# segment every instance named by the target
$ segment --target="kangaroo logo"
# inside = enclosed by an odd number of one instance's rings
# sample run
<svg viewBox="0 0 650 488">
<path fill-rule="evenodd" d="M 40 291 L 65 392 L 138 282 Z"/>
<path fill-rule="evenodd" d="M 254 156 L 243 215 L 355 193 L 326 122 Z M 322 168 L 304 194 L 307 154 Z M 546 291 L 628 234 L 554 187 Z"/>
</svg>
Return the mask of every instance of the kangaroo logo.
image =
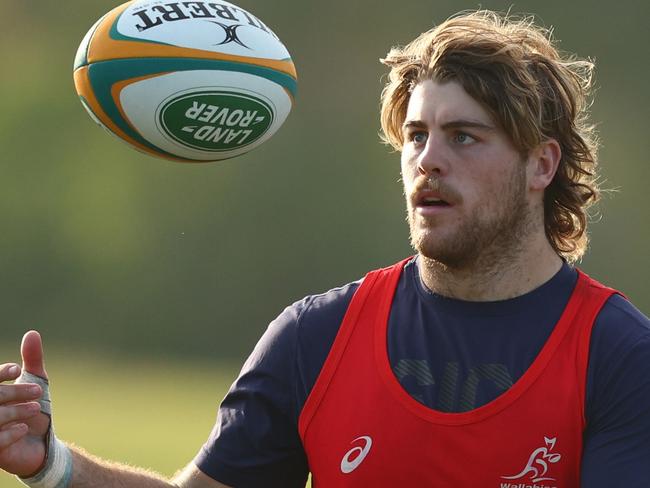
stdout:
<svg viewBox="0 0 650 488">
<path fill-rule="evenodd" d="M 549 452 L 554 449 L 556 442 L 556 438 L 550 438 L 544 437 L 546 446 L 538 448 L 532 452 L 524 469 L 519 473 L 513 476 L 501 476 L 504 479 L 514 480 L 528 476 L 533 483 L 541 481 L 545 481 L 556 480 L 552 477 L 546 477 L 549 468 L 549 464 L 557 463 L 561 458 L 560 454 Z"/>
<path fill-rule="evenodd" d="M 214 21 L 208 21 L 214 24 L 218 25 L 223 28 L 226 36 L 224 40 L 219 43 L 214 44 L 217 45 L 222 45 L 234 42 L 238 44 L 247 49 L 252 49 L 245 45 L 239 38 L 237 34 L 237 28 L 242 27 L 242 24 L 226 25 L 222 23 Z"/>
</svg>

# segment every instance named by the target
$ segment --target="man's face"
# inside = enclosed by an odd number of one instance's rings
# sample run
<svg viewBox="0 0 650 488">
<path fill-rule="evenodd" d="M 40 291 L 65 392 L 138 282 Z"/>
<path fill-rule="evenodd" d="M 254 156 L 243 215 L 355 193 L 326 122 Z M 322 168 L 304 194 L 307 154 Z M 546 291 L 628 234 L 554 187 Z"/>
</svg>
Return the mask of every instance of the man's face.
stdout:
<svg viewBox="0 0 650 488">
<path fill-rule="evenodd" d="M 516 251 L 531 228 L 530 206 L 527 198 L 525 162 L 505 134 L 492 119 L 488 112 L 455 81 L 440 83 L 427 80 L 418 84 L 411 95 L 403 128 L 404 140 L 401 159 L 401 166 L 412 245 L 420 254 L 450 267 L 460 269 L 509 256 Z"/>
</svg>

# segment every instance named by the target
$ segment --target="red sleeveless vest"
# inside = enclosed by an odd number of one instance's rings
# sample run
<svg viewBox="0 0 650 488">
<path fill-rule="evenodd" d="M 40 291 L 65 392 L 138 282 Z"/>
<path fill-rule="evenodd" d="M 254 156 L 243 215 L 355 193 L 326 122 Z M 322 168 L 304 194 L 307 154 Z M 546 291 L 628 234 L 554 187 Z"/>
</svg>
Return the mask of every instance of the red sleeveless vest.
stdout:
<svg viewBox="0 0 650 488">
<path fill-rule="evenodd" d="M 299 430 L 307 456 L 314 486 L 318 488 L 370 487 L 503 488 L 579 488 L 582 437 L 585 424 L 584 405 L 587 366 L 591 329 L 597 313 L 614 290 L 607 288 L 580 272 L 575 289 L 560 319 L 541 351 L 525 373 L 511 388 L 489 403 L 471 411 L 459 413 L 445 413 L 428 408 L 414 399 L 401 387 L 389 364 L 386 341 L 389 314 L 394 294 L 405 260 L 391 267 L 369 273 L 354 295 L 328 357 L 300 415 Z"/>
</svg>

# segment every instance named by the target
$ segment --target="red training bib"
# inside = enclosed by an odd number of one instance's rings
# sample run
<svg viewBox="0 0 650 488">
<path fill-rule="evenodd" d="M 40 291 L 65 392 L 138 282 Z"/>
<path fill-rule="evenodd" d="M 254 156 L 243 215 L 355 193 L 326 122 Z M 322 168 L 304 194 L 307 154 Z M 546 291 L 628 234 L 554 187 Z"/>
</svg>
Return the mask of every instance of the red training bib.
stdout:
<svg viewBox="0 0 650 488">
<path fill-rule="evenodd" d="M 299 428 L 315 487 L 326 488 L 364 487 L 383 488 L 402 486 L 448 488 L 575 488 L 579 486 L 583 431 L 585 426 L 584 402 L 589 345 L 592 326 L 599 311 L 614 290 L 607 288 L 580 272 L 575 289 L 559 321 L 540 352 L 528 369 L 511 388 L 489 403 L 476 409 L 460 413 L 445 413 L 428 408 L 411 397 L 400 385 L 390 366 L 387 349 L 388 320 L 394 293 L 406 260 L 391 267 L 369 273 L 354 295 L 328 357 L 300 415 Z"/>
</svg>

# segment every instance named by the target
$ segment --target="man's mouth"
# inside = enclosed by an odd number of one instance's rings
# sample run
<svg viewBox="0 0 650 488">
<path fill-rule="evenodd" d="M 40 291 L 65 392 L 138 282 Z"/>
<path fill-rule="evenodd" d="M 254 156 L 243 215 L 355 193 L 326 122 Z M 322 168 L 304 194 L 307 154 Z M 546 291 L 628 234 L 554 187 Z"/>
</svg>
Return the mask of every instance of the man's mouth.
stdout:
<svg viewBox="0 0 650 488">
<path fill-rule="evenodd" d="M 425 196 L 420 198 L 417 206 L 424 207 L 437 207 L 450 206 L 450 204 L 444 200 L 439 198 L 429 196 Z"/>
<path fill-rule="evenodd" d="M 415 207 L 421 208 L 426 207 L 448 207 L 452 205 L 438 192 L 431 190 L 422 190 L 417 192 L 414 199 Z"/>
</svg>

